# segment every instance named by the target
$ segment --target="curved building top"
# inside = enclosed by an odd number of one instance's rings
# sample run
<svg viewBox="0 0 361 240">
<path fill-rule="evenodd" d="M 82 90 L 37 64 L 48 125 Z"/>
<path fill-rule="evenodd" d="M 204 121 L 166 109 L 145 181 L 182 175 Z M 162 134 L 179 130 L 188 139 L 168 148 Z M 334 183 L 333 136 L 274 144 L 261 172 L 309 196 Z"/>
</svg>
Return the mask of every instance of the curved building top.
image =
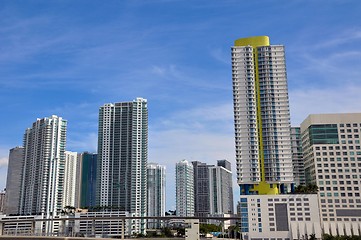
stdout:
<svg viewBox="0 0 361 240">
<path fill-rule="evenodd" d="M 270 44 L 269 37 L 267 36 L 253 36 L 255 37 L 242 38 L 235 40 L 235 46 L 249 46 L 249 45 L 253 47 L 264 46 L 269 46 Z"/>
</svg>

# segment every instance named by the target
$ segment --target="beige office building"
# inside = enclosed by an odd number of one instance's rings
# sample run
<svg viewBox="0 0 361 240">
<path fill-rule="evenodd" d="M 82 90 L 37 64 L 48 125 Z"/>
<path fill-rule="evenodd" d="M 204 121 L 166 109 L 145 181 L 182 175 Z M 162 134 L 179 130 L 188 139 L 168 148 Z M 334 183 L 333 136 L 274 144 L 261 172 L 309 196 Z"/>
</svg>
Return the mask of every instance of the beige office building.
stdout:
<svg viewBox="0 0 361 240">
<path fill-rule="evenodd" d="M 318 197 L 322 226 L 324 233 L 334 235 L 361 235 L 361 199 L 360 195 L 361 179 L 361 146 L 360 142 L 361 122 L 361 113 L 347 113 L 343 114 L 313 114 L 308 116 L 301 124 L 302 145 L 305 164 L 305 168 L 306 182 L 317 184 L 319 188 Z"/>
</svg>

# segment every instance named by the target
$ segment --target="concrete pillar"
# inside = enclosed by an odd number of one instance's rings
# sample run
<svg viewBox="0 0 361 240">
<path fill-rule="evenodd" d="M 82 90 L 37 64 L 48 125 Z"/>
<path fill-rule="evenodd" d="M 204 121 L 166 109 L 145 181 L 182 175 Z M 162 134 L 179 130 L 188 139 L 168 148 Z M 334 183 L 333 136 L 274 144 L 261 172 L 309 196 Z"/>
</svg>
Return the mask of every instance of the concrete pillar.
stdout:
<svg viewBox="0 0 361 240">
<path fill-rule="evenodd" d="M 122 240 L 126 239 L 124 238 L 125 224 L 125 220 L 126 219 L 122 218 L 122 222 L 121 229 L 122 229 L 121 238 Z"/>
<path fill-rule="evenodd" d="M 0 221 L 0 236 L 3 235 L 3 223 L 4 222 Z"/>
</svg>

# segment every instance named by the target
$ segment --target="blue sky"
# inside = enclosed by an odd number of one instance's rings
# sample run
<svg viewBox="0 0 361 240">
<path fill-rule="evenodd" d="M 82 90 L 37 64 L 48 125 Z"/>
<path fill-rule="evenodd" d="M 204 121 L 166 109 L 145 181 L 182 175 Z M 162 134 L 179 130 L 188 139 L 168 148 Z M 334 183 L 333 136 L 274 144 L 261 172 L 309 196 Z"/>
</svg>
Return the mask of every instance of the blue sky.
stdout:
<svg viewBox="0 0 361 240">
<path fill-rule="evenodd" d="M 0 134 L 0 189 L 5 187 L 8 155 L 9 149 L 22 144 L 23 133 L 36 119 L 56 114 L 68 120 L 67 151 L 96 151 L 98 108 L 105 103 L 134 100 L 137 96 L 148 99 L 149 115 L 149 162 L 157 162 L 167 166 L 167 208 L 175 208 L 174 170 L 176 162 L 182 159 L 197 160 L 215 164 L 217 159 L 227 159 L 234 163 L 234 144 L 230 47 L 237 38 L 268 34 L 272 44 L 282 44 L 286 46 L 286 53 L 292 125 L 298 125 L 311 113 L 360 112 L 361 108 L 361 0 L 263 0 L 259 1 L 225 0 L 196 0 L 192 1 L 180 0 L 52 0 L 0 0 L 0 99 L 1 103 Z"/>
</svg>

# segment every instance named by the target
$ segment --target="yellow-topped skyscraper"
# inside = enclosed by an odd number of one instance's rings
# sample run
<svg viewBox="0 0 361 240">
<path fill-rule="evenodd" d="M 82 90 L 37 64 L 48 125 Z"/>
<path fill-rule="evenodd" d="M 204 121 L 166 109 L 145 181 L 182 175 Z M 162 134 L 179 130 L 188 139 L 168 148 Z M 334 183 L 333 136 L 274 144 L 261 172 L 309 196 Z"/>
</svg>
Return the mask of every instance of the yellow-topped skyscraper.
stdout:
<svg viewBox="0 0 361 240">
<path fill-rule="evenodd" d="M 236 158 L 237 170 L 237 180 L 240 187 L 241 195 L 250 195 L 254 194 L 265 195 L 273 195 L 290 191 L 293 186 L 293 175 L 290 133 L 290 120 L 289 103 L 286 70 L 284 46 L 280 45 L 270 45 L 269 36 L 257 36 L 246 38 L 237 39 L 232 49 L 232 68 L 234 111 Z"/>
</svg>

